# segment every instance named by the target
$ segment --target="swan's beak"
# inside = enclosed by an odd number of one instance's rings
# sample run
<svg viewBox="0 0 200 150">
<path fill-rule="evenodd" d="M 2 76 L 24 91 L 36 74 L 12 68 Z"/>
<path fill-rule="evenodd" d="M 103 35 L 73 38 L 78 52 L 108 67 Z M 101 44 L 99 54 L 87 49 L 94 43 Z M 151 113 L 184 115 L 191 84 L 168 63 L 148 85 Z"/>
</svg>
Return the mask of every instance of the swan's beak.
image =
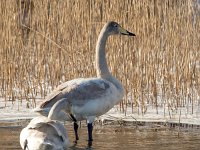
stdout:
<svg viewBox="0 0 200 150">
<path fill-rule="evenodd" d="M 137 36 L 133 33 L 132 33 L 121 27 L 119 27 L 119 30 L 120 34 L 124 35 L 133 36 Z"/>
</svg>

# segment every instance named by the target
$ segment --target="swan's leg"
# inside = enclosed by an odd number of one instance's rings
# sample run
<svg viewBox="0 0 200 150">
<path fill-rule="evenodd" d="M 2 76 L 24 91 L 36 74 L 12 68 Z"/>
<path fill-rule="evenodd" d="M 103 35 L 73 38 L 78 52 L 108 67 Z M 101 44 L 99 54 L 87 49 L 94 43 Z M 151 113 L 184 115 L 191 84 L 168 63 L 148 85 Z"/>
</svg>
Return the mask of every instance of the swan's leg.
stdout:
<svg viewBox="0 0 200 150">
<path fill-rule="evenodd" d="M 93 124 L 92 123 L 88 123 L 87 125 L 88 129 L 88 146 L 91 147 L 92 145 L 93 138 L 92 138 Z"/>
<path fill-rule="evenodd" d="M 76 144 L 78 139 L 79 141 L 78 131 L 78 127 L 80 126 L 78 126 L 76 118 L 71 114 L 70 115 L 71 118 L 74 122 L 74 126 L 75 138 L 75 142 Z"/>
<path fill-rule="evenodd" d="M 92 134 L 93 128 L 93 124 L 92 123 L 88 123 L 87 125 L 88 129 L 88 141 L 93 141 Z"/>
<path fill-rule="evenodd" d="M 24 143 L 24 147 L 23 150 L 29 149 L 28 148 L 28 143 L 27 138 Z"/>
<path fill-rule="evenodd" d="M 75 137 L 76 141 L 79 140 L 78 131 L 78 126 L 77 122 L 74 122 L 74 127 Z"/>
<path fill-rule="evenodd" d="M 92 145 L 93 138 L 92 135 L 93 127 L 93 123 L 94 121 L 96 116 L 90 116 L 87 118 L 87 122 L 88 134 L 88 146 L 91 147 Z"/>
</svg>

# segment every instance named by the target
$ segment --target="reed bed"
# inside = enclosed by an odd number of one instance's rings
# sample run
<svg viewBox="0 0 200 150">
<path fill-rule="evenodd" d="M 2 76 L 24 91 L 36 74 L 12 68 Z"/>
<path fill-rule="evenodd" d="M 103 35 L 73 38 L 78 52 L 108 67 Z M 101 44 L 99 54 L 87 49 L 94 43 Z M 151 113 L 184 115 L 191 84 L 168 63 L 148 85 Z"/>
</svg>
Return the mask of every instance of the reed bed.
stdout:
<svg viewBox="0 0 200 150">
<path fill-rule="evenodd" d="M 195 0 L 180 0 L 176 1 L 170 0 L 115 0 L 111 1 L 103 0 L 68 0 L 64 1 L 38 0 L 1 0 L 0 5 L 0 31 L 1 35 L 0 42 L 0 97 L 4 99 L 6 105 L 8 101 L 25 101 L 29 102 L 33 108 L 38 104 L 38 99 L 42 99 L 59 84 L 68 80 L 81 77 L 91 77 L 96 75 L 94 60 L 95 46 L 98 35 L 104 23 L 110 20 L 114 20 L 118 22 L 125 28 L 136 33 L 136 38 L 120 37 L 111 37 L 108 42 L 107 47 L 107 56 L 109 65 L 114 75 L 121 80 L 126 90 L 126 95 L 123 101 L 120 105 L 120 110 L 126 112 L 127 107 L 132 106 L 133 109 L 138 106 L 138 113 L 144 114 L 147 110 L 147 106 L 150 105 L 156 109 L 160 106 L 170 109 L 175 109 L 179 107 L 194 106 L 199 105 L 200 97 L 200 4 Z"/>
</svg>

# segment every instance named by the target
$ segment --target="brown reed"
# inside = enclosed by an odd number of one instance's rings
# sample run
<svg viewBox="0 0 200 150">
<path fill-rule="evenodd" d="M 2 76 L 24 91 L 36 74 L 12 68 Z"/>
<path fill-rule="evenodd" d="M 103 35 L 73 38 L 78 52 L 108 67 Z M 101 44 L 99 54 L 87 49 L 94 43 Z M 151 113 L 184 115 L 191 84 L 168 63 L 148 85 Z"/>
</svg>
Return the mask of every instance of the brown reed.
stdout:
<svg viewBox="0 0 200 150">
<path fill-rule="evenodd" d="M 95 46 L 98 35 L 104 23 L 110 20 L 114 20 L 120 23 L 124 27 L 136 34 L 136 38 L 118 37 L 110 38 L 107 45 L 108 53 L 107 57 L 111 69 L 114 75 L 121 80 L 126 88 L 126 95 L 121 105 L 121 110 L 126 111 L 128 105 L 138 106 L 138 113 L 145 113 L 147 110 L 147 105 L 150 104 L 156 108 L 159 106 L 168 106 L 169 109 L 175 109 L 178 107 L 184 107 L 189 103 L 193 105 L 199 104 L 198 99 L 200 95 L 200 53 L 199 49 L 200 45 L 200 10 L 196 0 L 180 0 L 176 1 L 168 0 L 161 1 L 157 0 L 115 0 L 111 1 L 103 0 L 68 0 L 64 1 L 38 0 L 1 0 L 0 5 L 0 32 L 2 36 L 0 40 L 0 95 L 5 101 L 5 105 L 8 100 L 17 101 L 26 99 L 35 108 L 38 98 L 43 98 L 54 88 L 60 83 L 74 78 L 83 77 L 91 77 L 96 75 L 94 67 L 94 60 Z M 127 94 L 132 95 L 131 98 Z"/>
</svg>

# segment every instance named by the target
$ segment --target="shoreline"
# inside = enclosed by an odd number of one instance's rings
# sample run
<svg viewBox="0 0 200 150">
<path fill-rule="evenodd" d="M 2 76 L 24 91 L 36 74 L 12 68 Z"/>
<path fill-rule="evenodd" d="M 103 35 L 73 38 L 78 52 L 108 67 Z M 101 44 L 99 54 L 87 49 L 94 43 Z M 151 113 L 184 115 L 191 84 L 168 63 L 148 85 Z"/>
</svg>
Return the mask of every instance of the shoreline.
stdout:
<svg viewBox="0 0 200 150">
<path fill-rule="evenodd" d="M 126 114 L 126 115 L 123 113 L 119 111 L 119 106 L 115 106 L 115 107 L 105 114 L 97 118 L 95 122 L 98 122 L 102 124 L 105 124 L 105 122 L 114 122 L 119 124 L 119 125 L 124 123 L 128 124 L 143 125 L 153 124 L 164 125 L 174 126 L 185 127 L 200 128 L 200 115 L 199 111 L 194 112 L 196 113 L 191 114 L 190 112 L 186 114 L 186 110 L 184 108 L 180 108 L 176 110 L 176 112 L 171 113 L 171 115 L 167 114 L 163 115 L 163 108 L 160 108 L 156 110 L 154 107 L 154 109 L 150 106 L 145 114 L 138 114 L 138 112 L 136 112 L 137 108 L 134 108 L 135 112 L 130 108 L 127 109 Z M 37 116 L 39 116 L 39 114 L 35 113 L 32 108 L 26 108 L 26 102 L 12 104 L 12 102 L 7 102 L 7 106 L 6 107 L 2 107 L 5 102 L 1 100 L 0 101 L 0 122 L 17 122 L 20 120 L 24 120 L 31 119 Z M 159 112 L 158 114 L 156 113 Z"/>
</svg>

